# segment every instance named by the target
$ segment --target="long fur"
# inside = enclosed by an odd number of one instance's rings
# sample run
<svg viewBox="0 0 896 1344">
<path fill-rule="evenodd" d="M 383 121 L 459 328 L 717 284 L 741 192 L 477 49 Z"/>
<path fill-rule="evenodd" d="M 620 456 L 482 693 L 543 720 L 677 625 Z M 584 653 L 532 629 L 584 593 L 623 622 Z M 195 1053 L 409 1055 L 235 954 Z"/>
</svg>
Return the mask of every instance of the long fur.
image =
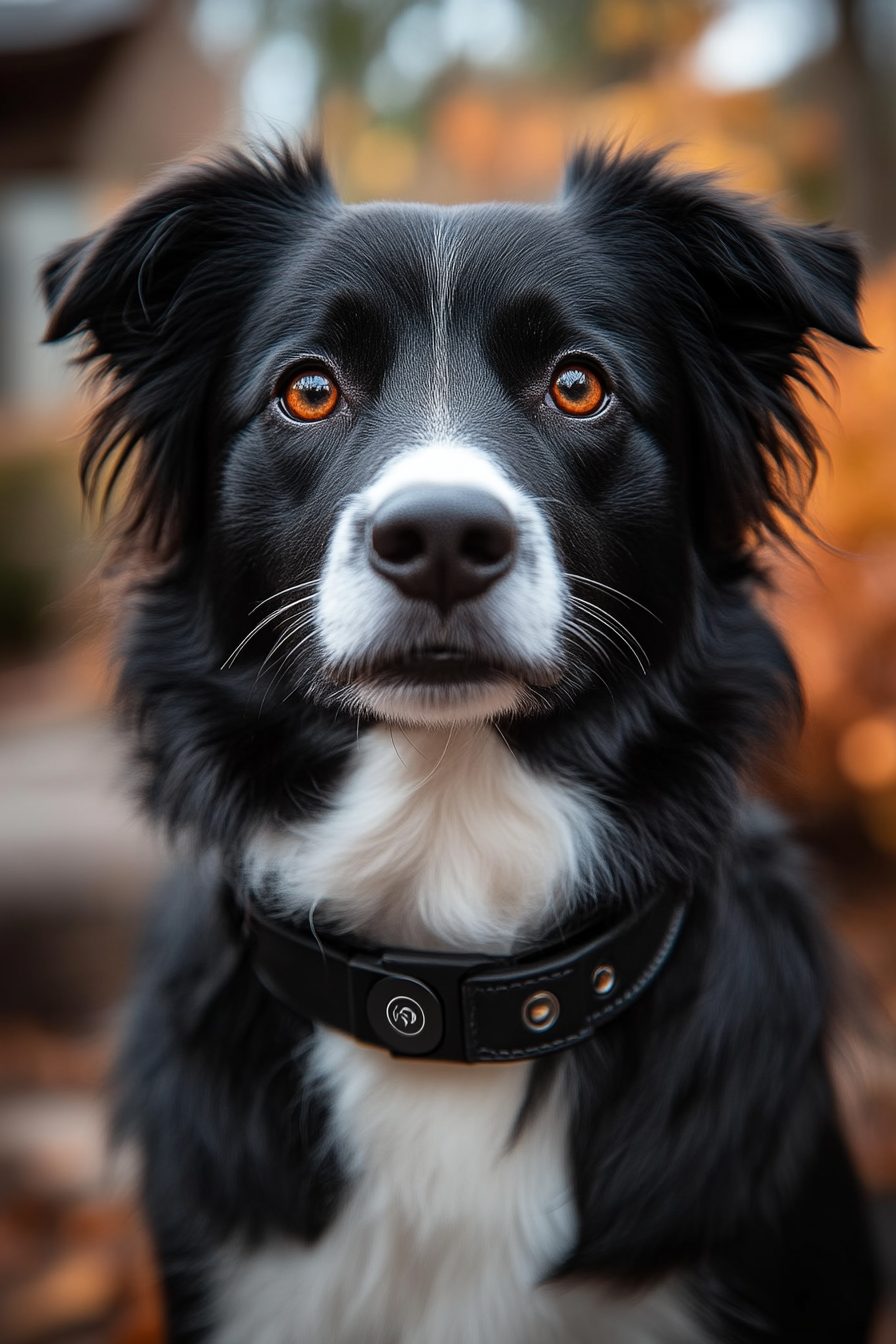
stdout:
<svg viewBox="0 0 896 1344">
<path fill-rule="evenodd" d="M 831 973 L 802 862 L 774 817 L 749 800 L 749 769 L 800 703 L 795 674 L 781 642 L 755 604 L 761 543 L 799 518 L 819 448 L 798 394 L 812 382 L 825 338 L 864 346 L 857 310 L 860 269 L 853 241 L 828 227 L 797 227 L 700 176 L 674 176 L 658 154 L 578 153 L 558 204 L 546 206 L 341 206 L 319 160 L 290 152 L 231 153 L 164 178 L 101 233 L 67 248 L 46 268 L 51 340 L 83 334 L 83 356 L 107 386 L 81 466 L 90 493 L 124 489 L 121 535 L 149 564 L 123 644 L 120 692 L 149 813 L 196 856 L 162 896 L 146 946 L 119 1077 L 121 1126 L 142 1148 L 144 1196 L 166 1280 L 172 1340 L 295 1342 L 364 1340 L 418 1344 L 558 1338 L 664 1344 L 686 1339 L 857 1344 L 866 1337 L 875 1289 L 860 1197 L 839 1136 L 824 1059 Z M 252 888 L 276 910 L 404 944 L 508 951 L 602 911 L 609 921 L 674 883 L 695 891 L 691 912 L 669 965 L 642 1000 L 584 1044 L 534 1064 L 461 1067 L 470 1170 L 451 1132 L 451 1067 L 376 1057 L 283 1010 L 254 980 L 223 881 Z M 402 596 L 366 566 L 362 540 L 378 502 L 408 479 L 446 490 L 466 478 L 502 500 L 515 524 L 519 556 L 508 577 L 446 616 Z M 446 643 L 497 668 L 485 689 L 423 690 L 401 666 L 419 647 Z M 306 363 L 336 369 L 340 407 L 321 425 L 289 425 L 277 401 L 286 371 Z M 579 421 L 559 414 L 546 393 L 553 368 L 575 355 L 598 367 L 610 393 L 604 411 Z M 493 1232 L 466 1261 L 458 1250 L 477 1218 L 494 1219 Z M 403 1125 L 417 1134 L 416 1162 L 402 1166 Z M 398 1248 L 417 1266 L 412 1292 Z"/>
</svg>

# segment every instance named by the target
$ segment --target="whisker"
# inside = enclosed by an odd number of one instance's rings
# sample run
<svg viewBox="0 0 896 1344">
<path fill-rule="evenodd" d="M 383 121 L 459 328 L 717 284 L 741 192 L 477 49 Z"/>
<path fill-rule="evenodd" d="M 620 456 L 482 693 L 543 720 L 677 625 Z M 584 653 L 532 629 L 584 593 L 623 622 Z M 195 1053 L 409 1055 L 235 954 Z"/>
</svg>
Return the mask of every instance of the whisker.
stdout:
<svg viewBox="0 0 896 1344">
<path fill-rule="evenodd" d="M 567 630 L 606 661 L 610 661 L 609 651 L 590 633 L 586 633 L 585 628 L 572 617 L 564 623 Z"/>
<path fill-rule="evenodd" d="M 307 626 L 313 619 L 314 613 L 304 613 L 300 618 L 292 622 L 288 626 L 281 634 L 266 656 L 259 671 L 263 672 L 276 652 L 295 635 Z"/>
<path fill-rule="evenodd" d="M 311 599 L 303 598 L 285 605 L 267 616 L 251 630 L 234 650 L 222 666 L 224 668 L 230 666 L 237 656 L 253 637 L 269 624 L 283 615 L 289 610 Z"/>
<path fill-rule="evenodd" d="M 615 705 L 615 697 L 611 685 L 607 682 L 605 678 L 575 655 L 571 654 L 571 661 L 573 664 L 583 676 L 589 677 L 593 676 L 602 684 L 609 694 L 611 700 Z M 601 650 L 605 655 L 607 651 Z"/>
<path fill-rule="evenodd" d="M 571 630 L 596 652 L 600 653 L 605 660 L 609 661 L 609 656 L 607 651 L 598 639 L 594 642 L 599 633 L 595 627 L 573 617 L 569 617 L 566 622 L 567 628 Z M 598 616 L 591 616 L 591 620 L 599 620 L 607 637 L 619 642 L 625 647 L 635 660 L 642 674 L 646 675 L 648 668 L 639 656 L 633 645 L 625 638 L 625 634 L 608 622 L 603 620 Z M 589 636 L 584 635 L 586 628 L 589 632 Z"/>
<path fill-rule="evenodd" d="M 642 674 L 647 675 L 647 666 L 631 643 L 625 637 L 622 633 L 606 622 L 601 622 L 602 630 L 606 637 L 615 641 L 617 648 L 624 647 L 632 656 Z M 586 624 L 592 635 L 599 635 L 595 626 Z M 592 620 L 600 619 L 592 616 Z"/>
<path fill-rule="evenodd" d="M 643 670 L 646 671 L 645 664 L 649 665 L 650 660 L 642 645 L 623 623 L 601 608 L 592 603 L 571 594 L 570 599 L 576 605 L 587 610 L 592 617 L 617 634 L 629 648 L 637 659 Z"/>
<path fill-rule="evenodd" d="M 251 640 L 257 634 L 269 624 L 283 615 L 290 610 L 312 600 L 314 595 L 310 594 L 283 605 L 275 611 L 268 614 L 252 628 L 248 634 L 244 637 L 222 665 L 221 671 L 231 666 L 240 653 Z"/>
<path fill-rule="evenodd" d="M 505 746 L 513 759 L 517 759 L 514 752 L 507 739 L 497 722 L 493 721 L 491 726 L 493 727 L 503 741 Z"/>
<path fill-rule="evenodd" d="M 640 608 L 661 624 L 662 620 L 649 608 L 629 595 L 606 584 L 568 571 L 564 571 L 565 577 L 574 580 L 584 583 L 613 594 L 623 600 Z"/>
<path fill-rule="evenodd" d="M 312 579 L 299 584 L 289 586 L 260 600 L 252 609 L 252 613 L 260 607 L 288 593 L 300 590 L 304 588 L 315 586 L 319 583 L 319 579 Z"/>
<path fill-rule="evenodd" d="M 427 759 L 425 754 L 408 736 L 402 725 L 398 724 L 398 727 L 401 734 L 410 747 L 418 753 L 423 759 Z"/>
<path fill-rule="evenodd" d="M 645 653 L 638 640 L 625 624 L 617 617 L 600 606 L 574 594 L 569 594 L 570 601 L 594 614 L 598 615 L 602 620 L 608 623 L 630 638 L 637 644 L 642 653 Z"/>
<path fill-rule="evenodd" d="M 432 778 L 443 762 L 450 746 L 454 732 L 455 725 L 452 723 L 449 727 L 448 735 L 442 752 L 433 769 L 414 787 L 414 793 L 423 788 Z"/>
<path fill-rule="evenodd" d="M 281 659 L 269 686 L 266 689 L 262 701 L 263 706 L 269 692 L 273 687 L 296 663 L 303 646 L 316 636 L 316 631 L 312 629 L 294 648 L 288 649 Z M 293 685 L 283 698 L 288 699 L 299 687 L 299 683 Z"/>
<path fill-rule="evenodd" d="M 390 722 L 389 727 L 391 745 L 394 752 L 399 761 L 406 770 L 407 768 L 407 764 L 401 756 L 397 748 L 394 738 L 393 726 Z"/>
<path fill-rule="evenodd" d="M 273 678 L 274 682 L 290 667 L 294 664 L 301 649 L 308 641 L 314 637 L 315 631 L 313 630 L 295 645 L 286 649 L 278 661 L 274 670 Z M 304 626 L 300 626 L 292 633 L 297 633 Z"/>
</svg>

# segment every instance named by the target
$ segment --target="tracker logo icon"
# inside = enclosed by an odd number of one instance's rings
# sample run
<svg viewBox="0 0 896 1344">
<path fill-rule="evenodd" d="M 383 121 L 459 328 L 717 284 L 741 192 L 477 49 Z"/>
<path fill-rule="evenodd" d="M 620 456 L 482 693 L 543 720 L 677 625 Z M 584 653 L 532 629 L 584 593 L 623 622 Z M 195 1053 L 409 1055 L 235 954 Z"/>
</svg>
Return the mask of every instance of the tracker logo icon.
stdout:
<svg viewBox="0 0 896 1344">
<path fill-rule="evenodd" d="M 403 1036 L 418 1036 L 425 1026 L 425 1016 L 422 1008 L 418 1002 L 406 996 L 396 996 L 389 1001 L 386 1008 L 386 1017 L 391 1026 Z"/>
</svg>

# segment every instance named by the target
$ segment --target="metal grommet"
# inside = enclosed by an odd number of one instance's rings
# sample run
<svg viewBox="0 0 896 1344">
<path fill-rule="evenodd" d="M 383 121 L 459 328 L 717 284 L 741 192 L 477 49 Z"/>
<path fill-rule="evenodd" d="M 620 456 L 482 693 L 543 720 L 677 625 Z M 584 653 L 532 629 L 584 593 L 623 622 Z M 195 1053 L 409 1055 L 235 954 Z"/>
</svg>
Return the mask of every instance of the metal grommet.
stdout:
<svg viewBox="0 0 896 1344">
<path fill-rule="evenodd" d="M 543 1032 L 550 1028 L 557 1021 L 560 1011 L 560 1004 L 555 995 L 548 991 L 539 991 L 528 998 L 525 1002 L 522 1009 L 522 1016 L 524 1024 L 529 1030 L 536 1032 Z"/>
<path fill-rule="evenodd" d="M 616 975 L 615 970 L 610 964 L 600 964 L 592 971 L 591 983 L 594 993 L 600 996 L 605 996 L 612 991 L 616 983 Z"/>
</svg>

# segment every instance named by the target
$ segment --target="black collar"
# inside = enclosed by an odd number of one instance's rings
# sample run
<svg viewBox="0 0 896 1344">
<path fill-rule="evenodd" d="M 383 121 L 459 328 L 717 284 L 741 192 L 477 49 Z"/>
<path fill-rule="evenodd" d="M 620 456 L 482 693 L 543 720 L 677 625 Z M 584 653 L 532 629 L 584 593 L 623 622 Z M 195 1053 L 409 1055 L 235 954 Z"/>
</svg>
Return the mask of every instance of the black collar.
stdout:
<svg viewBox="0 0 896 1344">
<path fill-rule="evenodd" d="M 596 933 L 593 924 L 567 940 L 519 957 L 492 957 L 365 946 L 328 935 L 265 915 L 251 896 L 243 903 L 244 918 L 254 972 L 272 995 L 305 1018 L 333 1027 L 367 1044 L 388 1048 L 393 1055 L 472 1063 L 532 1058 L 578 1044 L 628 1007 L 651 985 L 669 956 L 683 922 L 690 898 L 680 890 L 671 890 L 608 931 Z"/>
</svg>

